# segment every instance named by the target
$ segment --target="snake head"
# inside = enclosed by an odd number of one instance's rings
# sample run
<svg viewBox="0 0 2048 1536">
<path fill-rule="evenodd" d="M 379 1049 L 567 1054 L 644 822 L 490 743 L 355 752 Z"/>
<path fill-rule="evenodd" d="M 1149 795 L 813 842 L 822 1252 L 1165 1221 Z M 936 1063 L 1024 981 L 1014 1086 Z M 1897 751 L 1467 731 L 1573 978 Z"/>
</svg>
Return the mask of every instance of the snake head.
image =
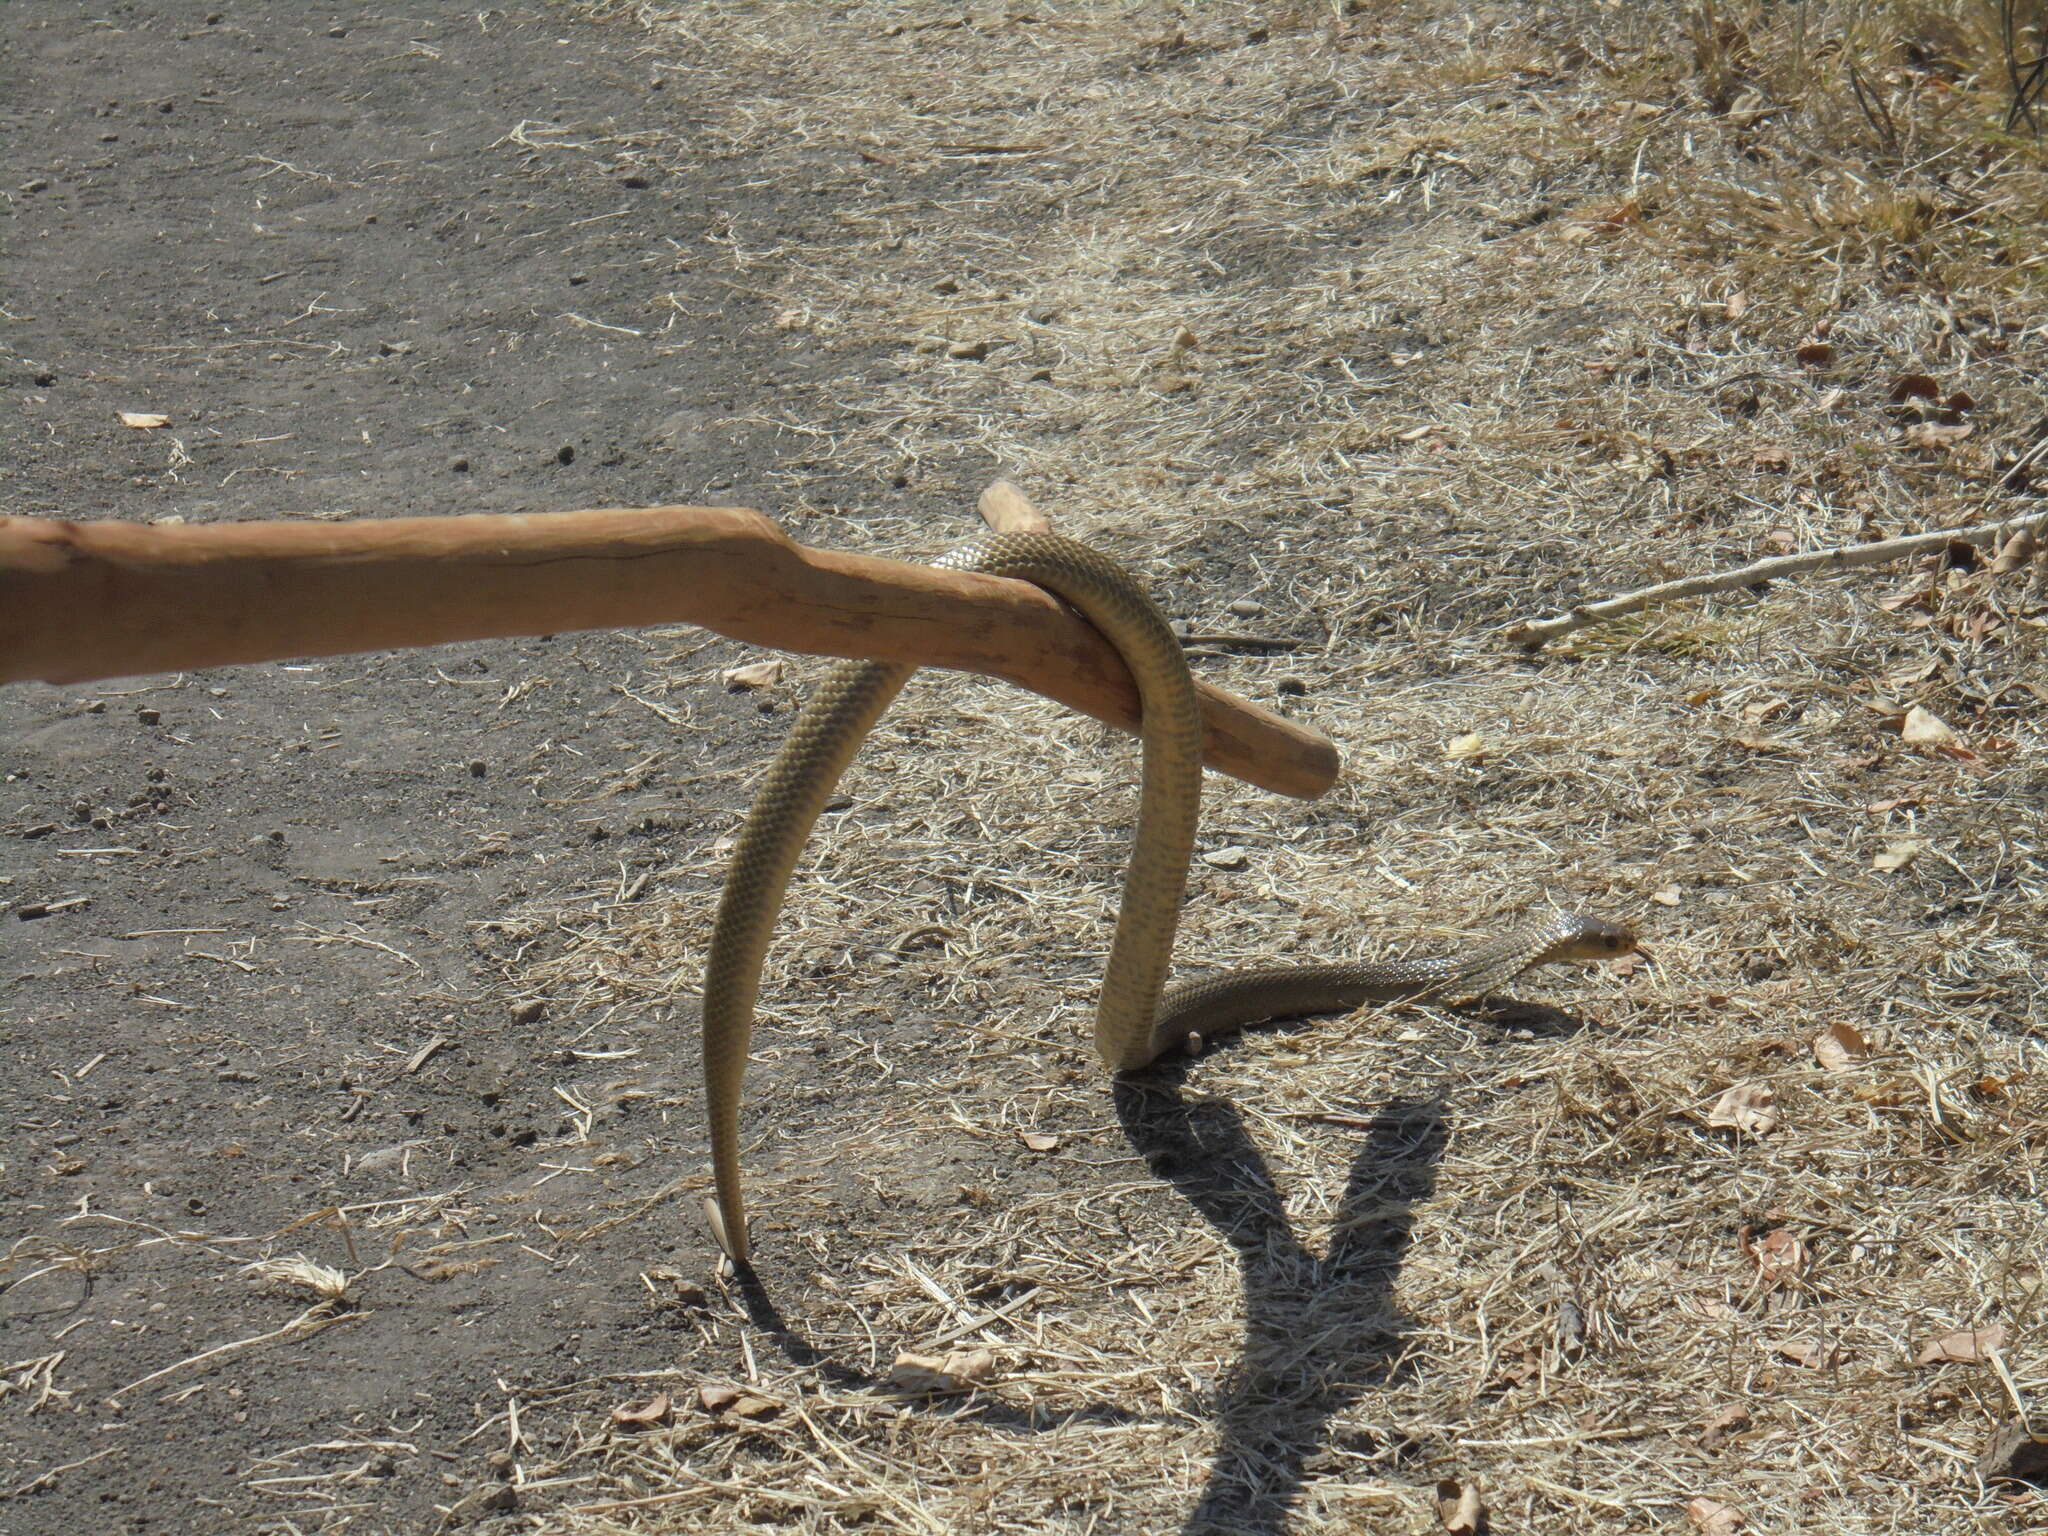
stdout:
<svg viewBox="0 0 2048 1536">
<path fill-rule="evenodd" d="M 1624 925 L 1593 917 L 1580 916 L 1574 919 L 1574 931 L 1553 953 L 1552 958 L 1589 963 L 1615 959 L 1638 951 L 1639 943 L 1633 931 Z"/>
</svg>

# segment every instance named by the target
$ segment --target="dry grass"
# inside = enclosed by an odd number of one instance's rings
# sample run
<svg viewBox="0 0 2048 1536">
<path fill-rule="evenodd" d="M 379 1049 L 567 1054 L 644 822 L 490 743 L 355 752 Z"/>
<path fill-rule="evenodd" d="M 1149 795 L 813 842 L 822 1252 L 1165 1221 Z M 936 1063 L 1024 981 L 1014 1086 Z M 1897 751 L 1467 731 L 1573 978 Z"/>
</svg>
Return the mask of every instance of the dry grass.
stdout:
<svg viewBox="0 0 2048 1536">
<path fill-rule="evenodd" d="M 1697 1495 L 1739 1506 L 1754 1531 L 2021 1532 L 2048 1520 L 2039 1492 L 1981 1485 L 1971 1465 L 2010 1392 L 1985 1364 L 1913 1365 L 1928 1338 L 1999 1322 L 2012 1384 L 2048 1425 L 2039 1232 L 2044 1126 L 2044 601 L 2037 576 L 1874 572 L 1637 616 L 1524 660 L 1498 631 L 1542 607 L 1778 552 L 2011 513 L 2047 409 L 2037 240 L 2048 175 L 2026 128 L 2008 134 L 1994 9 L 1896 5 L 984 7 L 733 3 L 600 8 L 644 35 L 673 112 L 605 146 L 644 163 L 719 154 L 817 187 L 831 215 L 802 237 L 711 212 L 739 292 L 799 355 L 868 359 L 857 396 L 789 387 L 775 412 L 816 446 L 758 498 L 810 540 L 914 556 L 968 531 L 819 499 L 849 482 L 961 507 L 997 472 L 1134 568 L 1197 630 L 1259 633 L 1289 647 L 1213 645 L 1202 674 L 1259 698 L 1290 672 L 1346 757 L 1343 785 L 1312 807 L 1213 781 L 1203 846 L 1246 849 L 1243 869 L 1198 868 L 1180 946 L 1189 963 L 1434 943 L 1539 898 L 1639 921 L 1655 966 L 1556 987 L 1583 1023 L 1407 1011 L 1257 1038 L 1112 1105 L 1081 1043 L 1123 848 L 1131 753 L 1099 728 L 989 684 L 929 677 L 884 721 L 791 895 L 748 1112 L 764 1276 L 821 1361 L 714 1295 L 666 1384 L 682 1407 L 653 1430 L 610 1425 L 620 1383 L 571 1388 L 527 1414 L 589 1412 L 564 1467 L 605 1469 L 615 1491 L 549 1523 L 560 1530 L 1431 1531 L 1437 1478 L 1478 1478 L 1504 1531 L 1669 1531 Z M 582 935 L 523 981 L 590 1018 L 672 1005 L 694 986 L 724 849 L 681 850 L 657 900 L 534 916 Z M 940 1406 L 906 1404 L 878 1383 L 894 1353 L 951 1333 L 996 1353 L 998 1381 Z M 1769 1087 L 1779 1123 L 1760 1137 L 1706 1123 L 1724 1089 Z M 1869 1061 L 1825 1071 L 1809 1043 L 1833 1024 L 1869 1037 Z M 1916 750 L 1898 732 L 1911 704 L 1952 724 L 1960 750 Z M 761 1403 L 702 1412 L 694 1386 L 730 1377 Z M 1938 399 L 1894 399 L 1919 374 Z"/>
</svg>

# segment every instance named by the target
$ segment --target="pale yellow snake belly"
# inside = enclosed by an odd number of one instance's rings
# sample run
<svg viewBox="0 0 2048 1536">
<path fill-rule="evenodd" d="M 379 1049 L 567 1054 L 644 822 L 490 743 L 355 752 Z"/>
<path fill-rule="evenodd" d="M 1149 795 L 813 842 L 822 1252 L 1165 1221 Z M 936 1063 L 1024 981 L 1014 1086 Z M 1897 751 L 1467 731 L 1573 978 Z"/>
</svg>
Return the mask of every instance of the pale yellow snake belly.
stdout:
<svg viewBox="0 0 2048 1536">
<path fill-rule="evenodd" d="M 934 564 L 1031 581 L 1070 603 L 1117 647 L 1139 688 L 1143 710 L 1143 779 L 1133 850 L 1097 1010 L 1094 1040 L 1105 1063 L 1116 1072 L 1140 1069 L 1189 1043 L 1265 1019 L 1346 1010 L 1367 1002 L 1429 996 L 1451 1000 L 1485 995 L 1534 967 L 1557 961 L 1613 958 L 1636 947 L 1629 930 L 1592 918 L 1566 914 L 1529 921 L 1455 956 L 1388 964 L 1336 963 L 1241 971 L 1165 986 L 1197 821 L 1202 767 L 1202 731 L 1194 687 L 1179 643 L 1158 608 L 1124 569 L 1095 549 L 1055 534 L 1024 533 L 991 536 L 952 552 Z M 761 971 L 790 876 L 812 828 L 862 741 L 915 669 L 898 663 L 847 662 L 831 668 L 798 718 L 759 789 L 735 847 L 707 958 L 702 1007 L 705 1085 L 716 1197 L 707 1207 L 719 1245 L 738 1262 L 749 1249 L 740 1175 L 739 1104 Z"/>
</svg>

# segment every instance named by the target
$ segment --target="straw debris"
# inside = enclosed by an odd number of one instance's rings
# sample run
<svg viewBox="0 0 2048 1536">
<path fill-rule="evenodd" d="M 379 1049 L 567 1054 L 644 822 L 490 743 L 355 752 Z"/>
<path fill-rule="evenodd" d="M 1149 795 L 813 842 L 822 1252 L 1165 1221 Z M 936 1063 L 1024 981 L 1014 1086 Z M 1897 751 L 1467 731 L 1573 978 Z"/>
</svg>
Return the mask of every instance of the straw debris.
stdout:
<svg viewBox="0 0 2048 1536">
<path fill-rule="evenodd" d="M 1562 635 L 1535 658 L 1502 643 L 1510 623 L 1681 576 L 2026 513 L 2047 399 L 2039 242 L 2048 178 L 1982 9 L 1879 3 L 929 6 L 711 2 L 590 8 L 643 38 L 677 112 L 530 142 L 638 166 L 727 154 L 814 189 L 823 213 L 801 229 L 705 210 L 734 292 L 804 362 L 759 410 L 804 445 L 757 497 L 811 541 L 916 556 L 971 533 L 971 498 L 997 473 L 1138 572 L 1191 633 L 1236 633 L 1254 601 L 1261 645 L 1207 645 L 1199 674 L 1313 719 L 1345 752 L 1343 784 L 1307 807 L 1213 779 L 1179 949 L 1186 966 L 1441 947 L 1545 900 L 1636 922 L 1651 963 L 1537 986 L 1559 1009 L 1378 1012 L 1255 1037 L 1148 1082 L 1105 1087 L 1084 1040 L 1124 850 L 1134 754 L 1100 728 L 991 683 L 925 676 L 883 721 L 797 874 L 768 973 L 745 1131 L 764 1300 L 708 1271 L 668 1383 L 674 1423 L 612 1425 L 616 1381 L 528 1398 L 526 1415 L 579 1426 L 561 1531 L 1411 1531 L 1444 1529 L 1438 1485 L 1477 1489 L 1500 1530 L 2020 1531 L 2048 1516 L 2038 1486 L 1980 1481 L 1977 1459 L 2005 1420 L 2048 1422 L 2038 1210 L 2048 1089 L 2043 1060 L 2045 599 L 2038 567 L 1951 542 L 1912 565 L 1720 593 Z M 689 1007 L 726 855 L 713 831 L 632 901 L 535 910 L 518 985 L 566 1018 L 667 1012 L 687 1052 Z M 696 1099 L 676 1092 L 616 1219 L 671 1233 L 706 1182 Z M 964 1392 L 918 1400 L 889 1390 L 890 1361 L 955 1347 L 1001 1362 Z M 759 1417 L 691 1407 L 703 1381 L 743 1381 Z"/>
</svg>

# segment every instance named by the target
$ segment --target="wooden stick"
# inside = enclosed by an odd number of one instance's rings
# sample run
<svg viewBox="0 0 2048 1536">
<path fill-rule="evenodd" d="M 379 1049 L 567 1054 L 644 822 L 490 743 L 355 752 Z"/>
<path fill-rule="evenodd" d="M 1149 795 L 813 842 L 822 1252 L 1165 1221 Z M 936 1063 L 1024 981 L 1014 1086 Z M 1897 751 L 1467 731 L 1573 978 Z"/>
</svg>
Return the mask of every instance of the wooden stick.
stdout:
<svg viewBox="0 0 2048 1536">
<path fill-rule="evenodd" d="M 990 484 L 978 498 L 978 509 L 986 524 L 994 531 L 1000 533 L 1052 533 L 1054 529 L 1051 519 L 1035 507 L 1015 484 L 999 478 Z"/>
<path fill-rule="evenodd" d="M 1536 650 L 1549 640 L 1604 621 L 1660 604 L 1700 595 L 1739 589 L 1775 579 L 1811 572 L 1873 565 L 1943 548 L 1958 541 L 1982 547 L 2002 547 L 2015 538 L 2036 536 L 2048 529 L 2048 510 L 1990 524 L 1953 528 L 1861 544 L 1762 560 L 1741 568 L 1675 580 L 1576 607 L 1557 617 L 1522 621 L 1505 631 L 1508 641 Z"/>
<path fill-rule="evenodd" d="M 676 506 L 527 515 L 167 526 L 0 517 L 0 683 L 35 679 L 55 683 L 478 639 L 688 622 L 752 644 L 816 654 L 909 662 L 999 676 L 1129 731 L 1138 723 L 1137 692 L 1115 651 L 1090 627 L 1029 583 L 801 547 L 751 509 Z M 1320 733 L 1204 685 L 1207 762 L 1217 770 L 1296 798 L 1315 798 L 1336 780 L 1337 752 Z"/>
</svg>

